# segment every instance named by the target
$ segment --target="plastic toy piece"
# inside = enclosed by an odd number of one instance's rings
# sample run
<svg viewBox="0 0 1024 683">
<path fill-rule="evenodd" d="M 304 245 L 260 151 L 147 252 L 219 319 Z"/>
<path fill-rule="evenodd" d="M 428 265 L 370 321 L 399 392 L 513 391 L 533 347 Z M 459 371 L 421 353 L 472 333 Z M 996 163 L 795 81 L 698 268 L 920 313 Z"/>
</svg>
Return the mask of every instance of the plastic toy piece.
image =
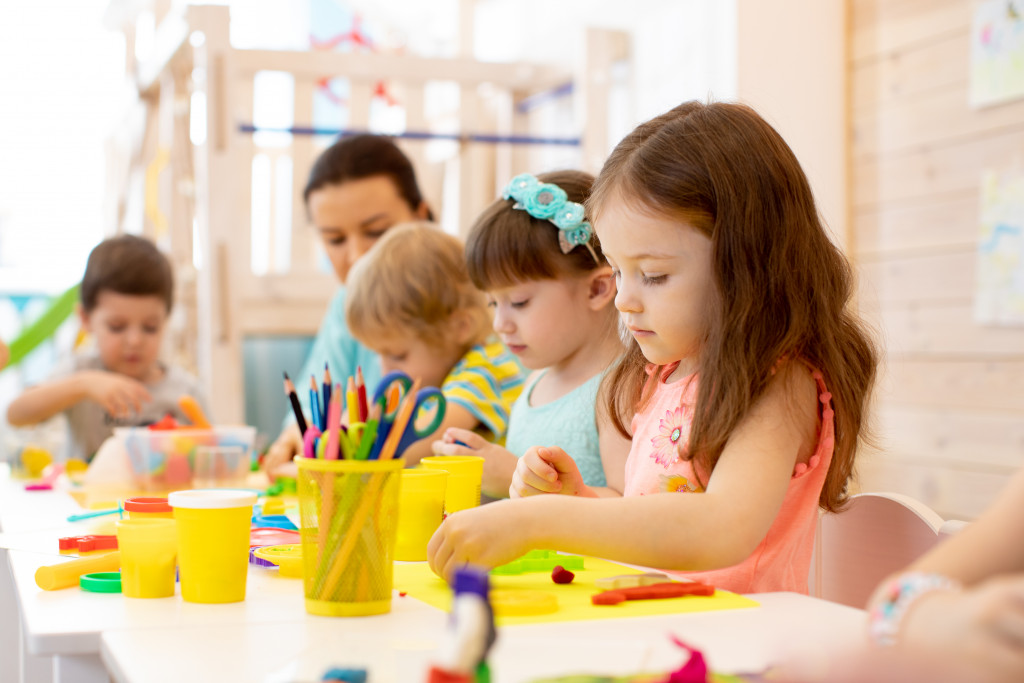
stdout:
<svg viewBox="0 0 1024 683">
<path fill-rule="evenodd" d="M 100 555 L 47 566 L 39 567 L 34 576 L 37 586 L 44 590 L 56 590 L 78 585 L 80 575 L 89 573 L 118 571 L 120 567 L 120 554 L 118 550 Z"/>
<path fill-rule="evenodd" d="M 548 550 L 533 550 L 516 560 L 491 570 L 492 575 L 515 575 L 538 572 L 551 572 L 555 566 L 561 566 L 565 569 L 572 570 L 584 570 L 584 558 L 580 556 L 568 555 L 561 555 L 554 551 Z"/>
<path fill-rule="evenodd" d="M 177 429 L 180 427 L 174 417 L 170 413 L 166 413 L 163 418 L 149 425 L 148 428 L 155 431 L 167 431 Z"/>
<path fill-rule="evenodd" d="M 119 548 L 116 535 L 84 535 L 80 536 L 64 537 L 58 539 L 59 551 L 66 551 L 89 552 L 99 550 L 110 550 Z"/>
<path fill-rule="evenodd" d="M 182 411 L 191 421 L 196 429 L 211 429 L 212 425 L 207 418 L 197 400 L 192 396 L 185 394 L 178 398 L 178 404 Z"/>
<path fill-rule="evenodd" d="M 250 547 L 259 547 L 274 546 L 288 544 L 297 544 L 301 542 L 300 533 L 296 530 L 285 529 L 278 527 L 258 527 L 250 529 Z"/>
<path fill-rule="evenodd" d="M 99 572 L 82 575 L 79 580 L 79 584 L 82 589 L 89 592 L 104 593 L 122 593 L 121 577 L 120 572 Z"/>
<path fill-rule="evenodd" d="M 645 573 L 620 575 L 609 577 L 597 578 L 594 583 L 596 587 L 603 590 L 613 590 L 669 582 L 670 580 L 668 576 L 662 573 L 656 572 L 647 572 Z"/>
<path fill-rule="evenodd" d="M 284 514 L 285 510 L 284 501 L 279 499 L 265 501 L 262 507 L 262 515 L 275 515 Z"/>
<path fill-rule="evenodd" d="M 554 594 L 546 591 L 494 589 L 490 591 L 490 599 L 493 611 L 497 617 L 516 616 L 528 616 L 555 613 L 558 609 L 558 599 Z"/>
<path fill-rule="evenodd" d="M 366 683 L 367 679 L 367 673 L 365 669 L 336 668 L 332 668 L 325 672 L 321 680 L 323 682 L 351 683 Z"/>
<path fill-rule="evenodd" d="M 629 600 L 660 599 L 692 595 L 699 596 L 709 596 L 714 594 L 715 590 L 714 586 L 698 582 L 668 582 L 628 588 L 606 591 L 592 595 L 591 602 L 595 605 L 614 605 Z"/>
<path fill-rule="evenodd" d="M 296 543 L 256 548 L 250 551 L 256 558 L 279 566 L 279 576 L 300 578 L 303 572 L 302 549 L 301 544 Z"/>
<path fill-rule="evenodd" d="M 20 459 L 22 466 L 30 477 L 41 477 L 45 468 L 53 462 L 52 456 L 47 450 L 34 446 L 29 445 L 24 448 L 20 455 Z"/>
<path fill-rule="evenodd" d="M 574 580 L 575 574 L 565 569 L 561 565 L 557 565 L 552 571 L 551 577 L 553 582 L 557 584 L 569 584 Z"/>
<path fill-rule="evenodd" d="M 474 676 L 469 674 L 448 671 L 435 666 L 430 668 L 427 679 L 427 683 L 474 683 Z"/>
<path fill-rule="evenodd" d="M 297 526 L 285 515 L 254 515 L 252 518 L 252 525 L 259 527 L 266 527 L 282 529 L 297 530 Z"/>
</svg>

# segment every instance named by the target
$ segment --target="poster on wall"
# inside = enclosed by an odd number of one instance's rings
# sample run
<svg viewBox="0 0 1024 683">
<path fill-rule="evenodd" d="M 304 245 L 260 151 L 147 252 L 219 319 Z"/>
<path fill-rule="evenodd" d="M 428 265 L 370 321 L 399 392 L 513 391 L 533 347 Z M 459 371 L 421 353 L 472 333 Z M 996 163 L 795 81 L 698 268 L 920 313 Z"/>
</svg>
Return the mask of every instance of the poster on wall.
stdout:
<svg viewBox="0 0 1024 683">
<path fill-rule="evenodd" d="M 989 172 L 982 177 L 980 217 L 980 232 L 978 244 L 974 309 L 975 320 L 980 324 L 1016 326 L 1024 326 L 1024 174 L 1001 174 Z"/>
<path fill-rule="evenodd" d="M 987 0 L 977 6 L 973 17 L 971 33 L 971 54 L 969 96 L 969 104 L 973 107 L 982 107 L 1024 97 L 1024 0 Z"/>
</svg>

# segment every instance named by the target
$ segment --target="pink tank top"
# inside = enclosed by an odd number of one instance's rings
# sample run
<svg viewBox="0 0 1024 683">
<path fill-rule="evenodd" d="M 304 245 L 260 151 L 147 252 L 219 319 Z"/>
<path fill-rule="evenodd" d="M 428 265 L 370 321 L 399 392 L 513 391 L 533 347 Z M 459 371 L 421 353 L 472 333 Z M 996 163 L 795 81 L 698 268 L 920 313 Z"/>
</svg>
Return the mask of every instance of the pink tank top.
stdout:
<svg viewBox="0 0 1024 683">
<path fill-rule="evenodd" d="M 703 580 L 723 589 L 741 593 L 780 591 L 808 593 L 808 578 L 813 549 L 819 497 L 831 462 L 834 446 L 834 414 L 822 374 L 817 369 L 809 369 L 817 383 L 821 405 L 819 433 L 814 451 L 808 460 L 795 466 L 782 507 L 765 537 L 746 560 L 727 568 L 698 572 L 667 572 L 676 577 Z M 629 496 L 663 493 L 699 493 L 703 491 L 689 461 L 678 458 L 678 444 L 689 437 L 698 383 L 695 375 L 667 384 L 664 380 L 675 370 L 675 364 L 665 367 L 645 412 L 636 414 L 632 422 L 633 439 L 626 465 L 624 495 Z"/>
</svg>

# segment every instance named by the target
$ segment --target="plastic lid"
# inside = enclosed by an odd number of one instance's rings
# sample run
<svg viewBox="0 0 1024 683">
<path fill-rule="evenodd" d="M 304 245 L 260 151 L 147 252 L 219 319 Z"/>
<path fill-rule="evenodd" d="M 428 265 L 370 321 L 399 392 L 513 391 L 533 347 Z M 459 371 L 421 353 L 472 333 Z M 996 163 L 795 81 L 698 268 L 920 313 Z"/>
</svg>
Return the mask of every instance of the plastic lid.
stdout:
<svg viewBox="0 0 1024 683">
<path fill-rule="evenodd" d="M 130 512 L 149 513 L 165 513 L 173 511 L 166 498 L 156 497 L 135 497 L 125 499 L 123 509 Z"/>
<path fill-rule="evenodd" d="M 168 497 L 168 503 L 173 508 L 206 509 L 214 509 L 248 507 L 254 506 L 257 500 L 257 495 L 250 491 L 227 489 L 196 489 L 170 493 Z"/>
<path fill-rule="evenodd" d="M 120 572 L 99 572 L 82 575 L 79 580 L 80 587 L 84 590 L 91 592 L 104 593 L 121 593 L 122 591 Z"/>
<path fill-rule="evenodd" d="M 291 530 L 280 528 L 257 527 L 250 530 L 250 547 L 278 546 L 279 545 L 300 543 L 301 539 L 300 534 L 297 530 Z"/>
</svg>

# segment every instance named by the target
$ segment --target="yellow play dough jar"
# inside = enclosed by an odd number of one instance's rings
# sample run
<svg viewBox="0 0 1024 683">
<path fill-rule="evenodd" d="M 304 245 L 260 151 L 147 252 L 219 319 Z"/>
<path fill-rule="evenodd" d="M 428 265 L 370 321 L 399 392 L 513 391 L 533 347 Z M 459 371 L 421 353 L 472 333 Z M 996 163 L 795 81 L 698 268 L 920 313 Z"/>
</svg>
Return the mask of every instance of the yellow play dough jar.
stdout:
<svg viewBox="0 0 1024 683">
<path fill-rule="evenodd" d="M 245 600 L 252 508 L 256 501 L 256 494 L 246 491 L 223 489 L 197 489 L 170 493 L 168 500 L 178 526 L 180 579 L 182 596 L 185 601 L 200 603 L 227 603 Z"/>
<path fill-rule="evenodd" d="M 172 519 L 127 519 L 116 522 L 117 537 L 121 558 L 121 580 L 122 592 L 126 597 L 141 598 L 155 598 L 170 597 L 175 594 L 175 570 L 178 540 L 176 522 Z"/>
</svg>

